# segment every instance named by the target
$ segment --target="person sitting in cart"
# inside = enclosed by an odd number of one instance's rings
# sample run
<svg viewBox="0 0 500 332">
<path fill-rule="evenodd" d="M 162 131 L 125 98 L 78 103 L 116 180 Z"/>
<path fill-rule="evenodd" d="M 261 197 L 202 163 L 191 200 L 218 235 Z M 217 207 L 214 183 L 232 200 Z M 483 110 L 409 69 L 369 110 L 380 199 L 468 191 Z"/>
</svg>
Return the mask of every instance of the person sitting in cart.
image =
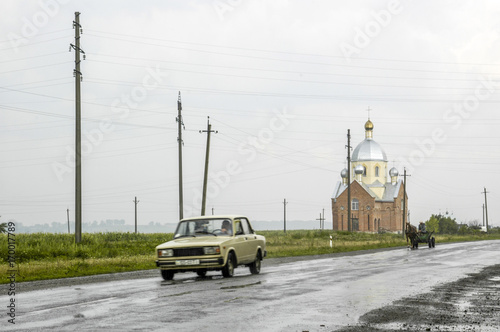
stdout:
<svg viewBox="0 0 500 332">
<path fill-rule="evenodd" d="M 422 233 L 426 233 L 426 227 L 425 223 L 421 221 L 418 227 L 419 232 Z"/>
</svg>

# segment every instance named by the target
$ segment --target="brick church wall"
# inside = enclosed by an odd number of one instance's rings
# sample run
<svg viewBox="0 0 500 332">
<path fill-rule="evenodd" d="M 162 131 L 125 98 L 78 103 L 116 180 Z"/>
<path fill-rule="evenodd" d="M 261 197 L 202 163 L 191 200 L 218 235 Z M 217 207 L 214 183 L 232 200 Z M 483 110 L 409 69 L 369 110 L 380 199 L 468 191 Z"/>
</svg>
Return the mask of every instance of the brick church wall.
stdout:
<svg viewBox="0 0 500 332">
<path fill-rule="evenodd" d="M 377 201 L 356 181 L 351 182 L 351 199 L 358 199 L 359 203 L 359 210 L 351 210 L 352 219 L 358 219 L 358 231 L 367 232 L 376 232 L 383 230 L 393 232 L 397 232 L 402 230 L 402 212 L 403 186 L 401 186 L 396 199 L 391 202 L 385 202 Z M 347 219 L 347 190 L 345 190 L 336 200 L 332 198 L 332 210 L 333 230 L 336 231 L 348 230 Z M 353 225 L 355 231 L 355 221 Z"/>
</svg>

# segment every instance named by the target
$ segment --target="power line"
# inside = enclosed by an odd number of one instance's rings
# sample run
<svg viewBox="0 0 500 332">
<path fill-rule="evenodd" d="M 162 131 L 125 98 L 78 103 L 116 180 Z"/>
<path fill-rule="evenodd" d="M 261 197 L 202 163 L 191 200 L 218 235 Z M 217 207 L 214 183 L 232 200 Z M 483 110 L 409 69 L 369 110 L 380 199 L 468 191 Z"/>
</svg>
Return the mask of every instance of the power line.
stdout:
<svg viewBox="0 0 500 332">
<path fill-rule="evenodd" d="M 402 76 L 388 76 L 370 75 L 362 74 L 364 75 L 355 74 L 320 72 L 298 71 L 271 69 L 267 69 L 260 67 L 247 67 L 237 66 L 219 65 L 211 63 L 209 68 L 216 68 L 229 69 L 255 71 L 265 72 L 280 73 L 298 75 L 310 75 L 344 77 L 369 78 L 392 79 L 414 80 L 437 81 L 454 81 L 473 82 L 477 82 L 477 79 L 453 78 L 414 77 Z M 180 65 L 196 66 L 206 68 L 208 64 L 193 63 L 160 59 L 143 58 L 137 57 L 116 56 L 98 53 L 94 55 L 115 58 L 120 58 L 145 61 L 150 62 L 152 61 L 156 63 L 168 63 L 177 65 L 182 64 Z M 94 59 L 93 62 L 99 62 L 116 64 L 120 65 L 119 63 L 99 60 Z M 134 65 L 127 63 L 120 64 L 125 65 L 139 67 L 146 67 L 143 65 Z M 167 70 L 175 70 L 180 71 L 182 70 L 176 68 Z M 217 72 L 211 74 L 217 74 Z"/>
<path fill-rule="evenodd" d="M 328 55 L 324 54 L 310 53 L 298 52 L 282 51 L 261 49 L 241 47 L 221 45 L 202 43 L 198 43 L 165 39 L 163 38 L 157 38 L 126 34 L 121 34 L 89 29 L 89 31 L 110 35 L 136 38 L 143 40 L 147 39 L 155 41 L 161 41 L 182 44 L 193 45 L 197 46 L 198 45 L 219 48 L 261 52 L 283 54 L 290 55 L 309 56 L 316 57 L 337 58 L 335 59 L 345 60 L 345 56 Z M 395 58 L 379 58 L 357 57 L 355 58 L 359 60 L 380 61 L 393 63 L 394 62 L 422 63 L 429 64 L 440 64 L 463 65 L 499 66 L 500 66 L 500 63 L 477 63 L 455 62 L 436 61 L 414 60 L 406 60 Z M 92 36 L 101 37 L 97 35 Z"/>
<path fill-rule="evenodd" d="M 358 86 L 400 88 L 423 89 L 433 89 L 456 90 L 461 90 L 474 91 L 477 87 L 470 87 L 426 86 L 415 86 L 405 85 L 397 84 L 399 85 L 378 84 L 356 83 L 339 82 L 319 81 L 313 81 L 301 79 L 281 78 L 262 77 L 245 75 L 237 74 L 227 74 L 219 72 L 211 73 L 207 72 L 203 72 L 191 70 L 187 70 L 172 68 L 164 68 L 164 70 L 189 73 L 194 73 L 200 75 L 205 75 L 231 77 L 243 78 L 258 79 L 272 81 L 280 81 L 302 83 L 329 85 Z M 114 62 L 103 61 L 93 60 L 93 62 L 100 62 L 109 64 L 114 65 L 119 65 L 134 66 L 136 65 L 125 64 L 121 64 Z M 141 65 L 140 67 L 145 67 Z"/>
</svg>

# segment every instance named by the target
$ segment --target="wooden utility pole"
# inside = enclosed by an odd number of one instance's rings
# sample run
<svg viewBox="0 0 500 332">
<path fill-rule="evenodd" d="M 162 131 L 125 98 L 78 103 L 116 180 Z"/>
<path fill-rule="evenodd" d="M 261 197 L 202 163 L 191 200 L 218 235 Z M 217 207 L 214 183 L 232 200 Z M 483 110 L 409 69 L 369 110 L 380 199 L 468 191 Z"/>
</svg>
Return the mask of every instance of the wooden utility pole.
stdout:
<svg viewBox="0 0 500 332">
<path fill-rule="evenodd" d="M 405 219 L 406 214 L 405 210 L 406 206 L 406 176 L 407 176 L 406 172 L 406 168 L 404 168 L 404 174 L 403 187 L 404 191 L 403 198 L 403 203 L 402 201 L 403 206 L 402 225 L 402 233 L 403 237 L 405 237 L 406 223 L 405 225 L 406 217 Z"/>
<path fill-rule="evenodd" d="M 324 229 L 324 220 L 325 222 L 324 211 L 326 209 L 323 208 L 322 212 L 322 216 L 323 222 L 322 229 Z"/>
<path fill-rule="evenodd" d="M 182 127 L 184 126 L 181 113 L 182 109 L 181 94 L 179 90 L 177 106 L 178 104 L 178 116 L 176 120 L 178 124 L 178 151 L 179 173 L 179 219 L 182 220 L 183 218 L 183 187 L 182 166 L 182 147 L 183 143 L 182 138 Z"/>
<path fill-rule="evenodd" d="M 486 229 L 486 232 L 488 232 L 488 216 L 487 199 L 487 195 L 488 191 L 487 193 L 485 186 L 484 188 L 484 193 L 485 201 L 484 205 L 485 213 Z"/>
<path fill-rule="evenodd" d="M 483 220 L 482 225 L 484 228 L 485 224 L 485 207 L 483 203 L 482 207 L 483 211 L 482 209 L 483 213 Z"/>
<path fill-rule="evenodd" d="M 206 132 L 207 134 L 207 144 L 206 149 L 205 168 L 204 173 L 203 192 L 201 214 L 203 216 L 205 215 L 206 197 L 207 188 L 208 168 L 209 161 L 210 139 L 210 134 L 211 132 L 218 133 L 218 131 L 215 131 L 211 130 L 211 125 L 209 121 L 209 117 L 207 117 L 207 130 L 200 130 L 199 132 L 201 133 Z"/>
<path fill-rule="evenodd" d="M 324 208 L 323 211 L 323 216 L 322 213 L 320 213 L 319 218 L 315 220 L 319 220 L 320 222 L 320 229 L 324 229 L 324 223 L 323 223 L 325 219 L 324 218 Z"/>
<path fill-rule="evenodd" d="M 348 152 L 347 157 L 347 170 L 348 168 L 347 177 L 347 187 L 348 192 L 347 213 L 347 221 L 348 231 L 351 231 L 351 187 L 350 189 L 351 182 L 350 178 L 351 170 L 351 164 L 350 149 L 351 151 L 350 142 L 350 129 L 348 129 L 347 138 L 348 142 L 347 147 Z"/>
<path fill-rule="evenodd" d="M 411 175 L 407 175 L 406 170 L 406 168 L 404 168 L 404 174 L 403 187 L 404 191 L 403 198 L 403 207 L 402 226 L 402 233 L 403 237 L 405 237 L 406 229 L 406 177 Z"/>
<path fill-rule="evenodd" d="M 80 38 L 81 26 L 79 22 L 79 12 L 75 12 L 75 19 L 73 22 L 73 27 L 75 30 L 75 44 L 70 44 L 70 52 L 72 47 L 75 51 L 75 67 L 74 71 L 75 83 L 75 98 L 76 120 L 75 143 L 75 243 L 81 243 L 82 221 L 82 199 L 81 192 L 82 194 L 81 181 L 81 104 L 80 83 L 82 79 L 80 68 L 80 53 L 83 53 L 83 59 L 85 59 L 85 52 L 80 49 Z"/>
<path fill-rule="evenodd" d="M 284 206 L 284 233 L 286 233 L 286 206 L 288 203 L 286 201 L 286 197 L 283 202 Z"/>
<path fill-rule="evenodd" d="M 137 224 L 137 205 L 139 202 L 137 199 L 137 197 L 135 197 L 134 201 L 133 201 L 135 205 L 135 231 L 136 235 L 138 233 Z"/>
<path fill-rule="evenodd" d="M 70 227 L 69 212 L 69 208 L 67 208 L 67 216 L 68 230 L 68 234 L 70 234 Z"/>
</svg>

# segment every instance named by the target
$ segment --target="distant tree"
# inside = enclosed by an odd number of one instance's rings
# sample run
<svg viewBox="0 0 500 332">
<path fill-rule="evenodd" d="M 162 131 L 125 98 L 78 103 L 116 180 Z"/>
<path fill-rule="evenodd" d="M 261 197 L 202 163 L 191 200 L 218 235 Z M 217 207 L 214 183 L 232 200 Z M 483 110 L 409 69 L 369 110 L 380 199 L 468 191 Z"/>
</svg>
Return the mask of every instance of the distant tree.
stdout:
<svg viewBox="0 0 500 332">
<path fill-rule="evenodd" d="M 450 234 L 456 234 L 458 231 L 459 226 L 456 222 L 456 220 L 451 218 L 452 217 L 446 217 L 442 215 L 436 215 L 438 216 L 434 216 L 439 220 L 439 233 Z"/>
<path fill-rule="evenodd" d="M 471 232 L 471 231 L 467 225 L 466 224 L 462 224 L 459 226 L 458 233 L 461 234 L 466 234 Z"/>
<path fill-rule="evenodd" d="M 7 223 L 1 223 L 0 226 L 0 233 L 7 233 Z"/>
<path fill-rule="evenodd" d="M 432 232 L 439 233 L 439 221 L 433 214 L 429 220 L 425 222 L 427 231 Z"/>
<path fill-rule="evenodd" d="M 468 224 L 469 228 L 471 229 L 475 229 L 479 230 L 481 229 L 481 225 L 478 219 L 477 219 L 470 221 Z"/>
</svg>

